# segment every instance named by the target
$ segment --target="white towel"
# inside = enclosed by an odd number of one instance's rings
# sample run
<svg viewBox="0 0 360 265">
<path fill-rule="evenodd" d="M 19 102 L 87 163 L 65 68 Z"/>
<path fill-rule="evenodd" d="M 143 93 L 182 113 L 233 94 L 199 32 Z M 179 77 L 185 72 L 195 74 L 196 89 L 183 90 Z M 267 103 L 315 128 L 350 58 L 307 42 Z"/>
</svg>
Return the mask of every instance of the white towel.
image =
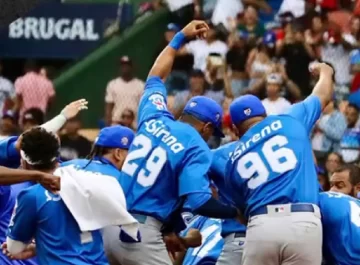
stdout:
<svg viewBox="0 0 360 265">
<path fill-rule="evenodd" d="M 128 213 L 126 206 L 126 200 L 122 189 L 115 177 L 101 174 L 100 173 L 87 171 L 77 168 L 73 165 L 69 165 L 57 169 L 53 174 L 61 177 L 61 189 L 59 193 L 65 204 L 77 222 L 82 232 L 101 229 L 107 226 L 117 225 L 121 225 L 122 230 L 137 241 L 138 229 L 138 223 L 134 217 Z"/>
</svg>

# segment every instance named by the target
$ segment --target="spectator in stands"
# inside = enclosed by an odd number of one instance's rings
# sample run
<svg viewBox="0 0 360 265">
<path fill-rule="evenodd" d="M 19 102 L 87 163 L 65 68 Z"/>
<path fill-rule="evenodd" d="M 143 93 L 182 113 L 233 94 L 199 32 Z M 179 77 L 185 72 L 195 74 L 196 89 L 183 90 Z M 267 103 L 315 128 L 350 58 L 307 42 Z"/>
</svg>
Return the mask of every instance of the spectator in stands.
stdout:
<svg viewBox="0 0 360 265">
<path fill-rule="evenodd" d="M 17 122 L 16 117 L 14 112 L 10 110 L 7 110 L 3 115 L 1 119 L 0 130 L 0 140 L 4 139 L 10 136 L 14 136 L 17 135 Z"/>
<path fill-rule="evenodd" d="M 340 153 L 345 163 L 355 163 L 359 162 L 360 158 L 360 138 L 359 115 L 359 107 L 353 104 L 349 104 L 346 109 L 345 113 L 347 120 L 347 128 L 344 134 L 341 139 L 340 144 Z"/>
<path fill-rule="evenodd" d="M 281 83 L 282 90 L 281 92 L 286 99 L 291 102 L 296 102 L 300 100 L 301 98 L 301 92 L 299 87 L 287 76 L 286 71 L 283 65 L 279 64 L 274 64 L 271 68 L 263 77 L 259 79 L 251 86 L 249 88 L 248 92 L 252 94 L 254 94 L 262 98 L 266 96 L 266 88 L 268 77 L 269 75 L 274 74 L 280 75 L 281 77 L 282 85 Z"/>
<path fill-rule="evenodd" d="M 229 37 L 229 50 L 226 56 L 226 61 L 228 66 L 231 70 L 231 86 L 232 92 L 234 97 L 238 97 L 247 89 L 248 85 L 248 76 L 246 70 L 246 64 L 250 49 L 249 45 L 247 43 L 247 34 L 243 31 L 234 31 Z"/>
<path fill-rule="evenodd" d="M 16 110 L 20 112 L 20 117 L 22 117 L 25 111 L 31 108 L 37 108 L 42 109 L 43 113 L 47 113 L 48 108 L 49 109 L 55 98 L 55 90 L 52 82 L 45 77 L 39 74 L 39 69 L 37 65 L 34 61 L 28 61 L 25 66 L 25 75 L 20 77 L 15 81 L 16 97 Z"/>
<path fill-rule="evenodd" d="M 315 54 L 312 48 L 309 44 L 305 42 L 304 36 L 300 28 L 290 24 L 285 34 L 285 38 L 277 43 L 277 55 L 285 60 L 286 67 L 286 72 L 290 79 L 296 83 L 298 87 L 300 87 L 303 95 L 309 95 L 312 90 L 310 87 L 310 80 L 311 78 L 309 70 L 308 72 L 308 67 L 311 61 L 315 58 Z"/>
<path fill-rule="evenodd" d="M 179 55 L 192 54 L 194 57 L 194 62 L 193 69 L 199 69 L 205 73 L 207 62 L 207 58 L 211 53 L 215 53 L 219 54 L 224 58 L 225 58 L 228 48 L 226 44 L 218 38 L 218 34 L 214 26 L 210 24 L 210 30 L 208 31 L 205 39 L 199 39 L 191 41 L 180 49 L 178 53 Z"/>
<path fill-rule="evenodd" d="M 352 47 L 354 49 L 360 48 L 360 17 L 358 16 L 354 16 L 351 18 L 350 25 L 350 31 L 344 34 L 343 35 L 344 40 L 349 43 Z"/>
<path fill-rule="evenodd" d="M 206 82 L 204 73 L 200 70 L 193 70 L 191 74 L 190 73 L 189 85 L 189 89 L 178 93 L 175 96 L 173 108 L 175 117 L 179 117 L 182 112 L 183 109 L 188 100 L 192 97 L 202 95 L 208 96 L 212 93 L 208 91 L 208 85 Z"/>
<path fill-rule="evenodd" d="M 31 108 L 24 112 L 22 120 L 22 131 L 25 131 L 30 129 L 36 126 L 38 126 L 44 123 L 45 119 L 44 114 L 41 109 L 35 108 Z"/>
<path fill-rule="evenodd" d="M 3 77 L 2 73 L 3 69 L 2 63 L 0 60 L 0 112 L 1 114 L 7 110 L 12 109 L 14 102 L 16 96 L 15 89 L 11 81 L 4 77 Z"/>
<path fill-rule="evenodd" d="M 262 100 L 262 102 L 265 108 L 267 115 L 276 115 L 284 113 L 291 105 L 291 103 L 281 96 L 281 86 L 283 82 L 281 75 L 278 73 L 272 73 L 267 76 L 266 85 L 266 92 L 267 96 L 266 98 Z"/>
<path fill-rule="evenodd" d="M 335 152 L 330 152 L 332 153 L 328 154 L 325 165 L 326 170 L 328 174 L 328 179 L 334 173 L 336 169 L 343 165 L 343 160 L 340 154 L 339 154 Z"/>
<path fill-rule="evenodd" d="M 266 76 L 266 73 L 270 71 L 274 65 L 273 58 L 275 54 L 275 49 L 276 37 L 273 32 L 268 32 L 264 37 L 263 41 L 254 48 L 250 53 L 248 57 L 247 66 L 247 70 L 249 74 L 250 78 L 250 87 L 255 83 Z"/>
<path fill-rule="evenodd" d="M 79 130 L 81 129 L 81 122 L 79 118 L 75 117 L 67 121 L 64 127 L 64 133 L 60 137 L 61 144 L 60 153 L 61 160 L 65 161 L 80 158 L 85 158 L 90 153 L 92 144 L 88 139 L 79 134 Z"/>
<path fill-rule="evenodd" d="M 321 15 L 316 13 L 311 19 L 311 24 L 310 28 L 305 31 L 305 40 L 308 45 L 311 45 L 317 55 L 319 55 L 320 51 L 319 50 L 320 46 L 323 41 L 323 35 L 325 30 L 325 26 L 324 21 L 325 23 L 325 18 Z"/>
<path fill-rule="evenodd" d="M 244 24 L 240 24 L 238 27 L 238 30 L 241 30 L 247 33 L 250 41 L 254 43 L 255 43 L 258 38 L 262 38 L 265 34 L 265 30 L 264 26 L 258 17 L 258 12 L 254 6 L 249 5 L 246 9 L 244 13 Z"/>
<path fill-rule="evenodd" d="M 323 164 L 324 163 L 328 153 L 334 151 L 339 151 L 339 147 L 340 141 L 346 129 L 347 125 L 345 115 L 338 109 L 336 105 L 335 98 L 324 108 L 322 115 L 317 123 L 314 128 L 312 139 L 312 147 L 319 164 Z"/>
<path fill-rule="evenodd" d="M 121 118 L 119 122 L 120 125 L 125 126 L 133 130 L 134 130 L 133 125 L 135 121 L 135 116 L 134 112 L 130 109 L 125 109 L 121 115 Z"/>
<path fill-rule="evenodd" d="M 346 42 L 343 39 L 340 32 L 337 30 L 328 30 L 324 35 L 324 43 L 321 48 L 321 60 L 331 63 L 335 70 L 335 81 L 336 85 L 335 89 L 338 94 L 348 93 L 348 91 L 346 92 L 339 91 L 339 88 L 344 86 L 348 87 L 351 81 L 350 71 L 350 52 L 351 46 Z"/>
<path fill-rule="evenodd" d="M 120 119 L 123 112 L 127 108 L 131 110 L 137 115 L 137 110 L 140 99 L 144 89 L 144 82 L 134 76 L 134 72 L 133 65 L 131 59 L 127 56 L 123 56 L 120 60 L 120 76 L 114 79 L 109 82 L 106 89 L 105 102 L 106 103 L 105 110 L 105 120 L 107 125 L 117 124 Z"/>
</svg>

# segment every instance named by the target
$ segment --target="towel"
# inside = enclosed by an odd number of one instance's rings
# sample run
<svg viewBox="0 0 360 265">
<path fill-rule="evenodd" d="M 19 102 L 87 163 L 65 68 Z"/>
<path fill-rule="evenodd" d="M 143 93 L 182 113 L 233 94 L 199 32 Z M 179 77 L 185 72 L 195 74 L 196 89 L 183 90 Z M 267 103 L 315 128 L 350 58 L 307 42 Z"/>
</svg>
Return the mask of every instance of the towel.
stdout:
<svg viewBox="0 0 360 265">
<path fill-rule="evenodd" d="M 119 183 L 115 177 L 101 174 L 96 172 L 92 172 L 77 168 L 73 165 L 58 168 L 53 174 L 61 177 L 61 189 L 59 193 L 63 201 L 77 222 L 82 232 L 98 230 L 108 226 L 120 226 L 123 231 L 136 241 L 138 240 L 138 235 L 139 229 L 137 220 L 127 211 L 125 197 L 122 189 Z"/>
</svg>

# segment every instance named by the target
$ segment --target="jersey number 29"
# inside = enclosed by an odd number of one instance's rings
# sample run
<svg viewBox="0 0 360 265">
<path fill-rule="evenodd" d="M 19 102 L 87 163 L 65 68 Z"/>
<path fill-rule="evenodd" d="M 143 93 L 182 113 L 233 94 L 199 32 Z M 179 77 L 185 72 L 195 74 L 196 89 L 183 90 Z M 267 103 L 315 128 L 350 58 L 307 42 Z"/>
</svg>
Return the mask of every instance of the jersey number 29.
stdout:
<svg viewBox="0 0 360 265">
<path fill-rule="evenodd" d="M 122 171 L 129 175 L 133 177 L 137 170 L 139 166 L 134 160 L 147 157 L 150 154 L 144 165 L 138 173 L 137 176 L 137 181 L 141 186 L 146 187 L 152 186 L 155 182 L 167 159 L 167 153 L 163 148 L 159 146 L 154 149 L 153 148 L 151 140 L 143 134 L 139 134 L 139 135 L 135 137 L 132 144 L 139 149 L 134 150 L 128 154 L 123 166 Z"/>
<path fill-rule="evenodd" d="M 244 179 L 250 179 L 248 182 L 248 188 L 253 189 L 258 187 L 267 181 L 271 171 L 272 172 L 280 174 L 295 168 L 297 163 L 297 159 L 294 153 L 290 148 L 284 147 L 288 143 L 288 139 L 284 136 L 280 135 L 276 135 L 265 142 L 261 150 L 261 154 L 262 153 L 268 165 L 266 165 L 260 156 L 258 152 L 250 152 L 246 154 L 238 160 L 237 169 L 238 174 Z"/>
</svg>

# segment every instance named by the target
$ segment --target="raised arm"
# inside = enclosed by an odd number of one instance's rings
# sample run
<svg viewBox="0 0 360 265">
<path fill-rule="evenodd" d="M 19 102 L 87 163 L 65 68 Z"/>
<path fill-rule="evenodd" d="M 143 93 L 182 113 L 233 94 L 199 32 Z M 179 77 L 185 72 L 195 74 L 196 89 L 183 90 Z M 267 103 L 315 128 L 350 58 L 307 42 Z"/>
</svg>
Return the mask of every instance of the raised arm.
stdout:
<svg viewBox="0 0 360 265">
<path fill-rule="evenodd" d="M 334 71 L 332 67 L 326 63 L 314 63 L 310 65 L 310 71 L 314 74 L 319 76 L 319 79 L 314 88 L 312 94 L 318 97 L 321 103 L 322 110 L 329 102 L 330 102 L 333 96 L 334 90 L 333 91 L 334 85 Z"/>
<path fill-rule="evenodd" d="M 149 78 L 154 76 L 159 77 L 164 81 L 167 77 L 171 70 L 173 65 L 174 59 L 176 57 L 177 51 L 181 49 L 182 46 L 186 40 L 195 37 L 204 37 L 209 28 L 207 24 L 203 21 L 194 20 L 188 24 L 188 25 L 175 35 L 171 42 L 168 45 L 160 54 L 157 58 L 152 68 L 149 73 Z"/>
</svg>

